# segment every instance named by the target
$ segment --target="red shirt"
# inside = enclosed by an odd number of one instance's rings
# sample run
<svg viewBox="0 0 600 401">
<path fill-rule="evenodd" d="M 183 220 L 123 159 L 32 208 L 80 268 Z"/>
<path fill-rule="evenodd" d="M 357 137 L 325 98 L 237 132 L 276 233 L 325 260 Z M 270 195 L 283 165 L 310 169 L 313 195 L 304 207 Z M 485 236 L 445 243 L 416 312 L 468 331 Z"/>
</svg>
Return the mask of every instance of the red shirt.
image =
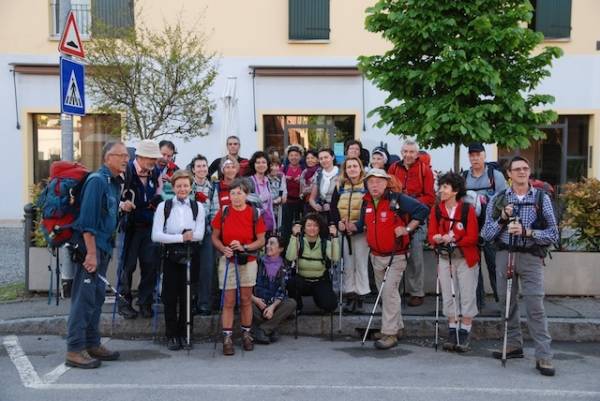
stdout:
<svg viewBox="0 0 600 401">
<path fill-rule="evenodd" d="M 434 182 L 433 173 L 430 166 L 417 159 L 407 170 L 402 161 L 395 162 L 388 168 L 388 174 L 395 176 L 402 187 L 402 191 L 406 194 L 418 200 L 430 208 L 434 205 L 435 201 Z"/>
<path fill-rule="evenodd" d="M 300 183 L 299 178 L 303 171 L 301 165 L 295 166 L 290 165 L 287 167 L 287 171 L 285 171 L 285 177 L 286 181 L 288 202 L 292 201 L 291 203 L 300 202 Z M 281 171 L 284 171 L 283 167 Z"/>
<path fill-rule="evenodd" d="M 229 184 L 226 184 L 222 179 L 218 184 L 218 192 L 219 210 L 222 210 L 224 206 L 229 206 L 231 205 L 231 201 L 229 193 Z"/>
<path fill-rule="evenodd" d="M 469 267 L 473 267 L 480 261 L 480 254 L 478 246 L 479 230 L 475 209 L 470 205 L 466 231 L 461 222 L 462 204 L 464 203 L 460 200 L 456 205 L 453 221 L 449 220 L 448 212 L 443 202 L 439 205 L 442 218 L 437 222 L 435 210 L 437 206 L 431 208 L 429 220 L 428 236 L 428 240 L 432 246 L 436 246 L 435 242 L 432 238 L 437 234 L 443 235 L 448 234 L 451 228 L 454 234 L 456 245 L 460 248 Z"/>
<path fill-rule="evenodd" d="M 254 230 L 253 215 L 253 208 L 247 205 L 244 210 L 238 211 L 231 206 L 227 206 L 228 211 L 223 223 L 223 228 L 221 234 L 221 240 L 226 247 L 234 240 L 238 240 L 241 244 L 246 245 L 255 241 L 254 232 L 258 235 L 266 231 L 265 225 L 262 217 L 259 216 Z M 213 230 L 221 230 L 221 224 L 222 208 L 216 214 L 211 224 Z M 249 256 L 248 260 L 255 260 L 255 257 Z"/>
</svg>

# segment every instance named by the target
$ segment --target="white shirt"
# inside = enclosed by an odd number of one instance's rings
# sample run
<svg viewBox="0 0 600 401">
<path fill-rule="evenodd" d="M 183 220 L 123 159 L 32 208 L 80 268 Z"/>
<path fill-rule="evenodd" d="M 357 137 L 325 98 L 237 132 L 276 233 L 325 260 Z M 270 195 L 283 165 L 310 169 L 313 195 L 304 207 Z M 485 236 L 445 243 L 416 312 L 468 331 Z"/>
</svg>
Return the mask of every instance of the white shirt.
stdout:
<svg viewBox="0 0 600 401">
<path fill-rule="evenodd" d="M 193 237 L 192 241 L 198 242 L 203 240 L 205 229 L 205 214 L 204 207 L 196 201 L 198 208 L 198 214 L 195 221 L 194 220 L 189 197 L 182 202 L 175 197 L 173 200 L 173 205 L 165 228 L 163 232 L 164 222 L 164 201 L 159 204 L 154 216 L 152 232 L 152 241 L 160 243 L 183 243 L 183 230 L 193 230 Z"/>
</svg>

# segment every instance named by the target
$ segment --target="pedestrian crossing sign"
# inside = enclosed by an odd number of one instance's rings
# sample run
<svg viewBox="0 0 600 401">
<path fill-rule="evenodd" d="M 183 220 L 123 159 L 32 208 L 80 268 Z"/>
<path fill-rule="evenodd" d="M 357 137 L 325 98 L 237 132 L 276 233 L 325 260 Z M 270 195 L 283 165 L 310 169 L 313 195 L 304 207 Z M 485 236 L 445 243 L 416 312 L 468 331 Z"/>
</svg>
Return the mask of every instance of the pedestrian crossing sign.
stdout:
<svg viewBox="0 0 600 401">
<path fill-rule="evenodd" d="M 67 114 L 85 116 L 85 104 L 84 65 L 62 57 L 60 58 L 61 108 L 61 112 Z"/>
</svg>

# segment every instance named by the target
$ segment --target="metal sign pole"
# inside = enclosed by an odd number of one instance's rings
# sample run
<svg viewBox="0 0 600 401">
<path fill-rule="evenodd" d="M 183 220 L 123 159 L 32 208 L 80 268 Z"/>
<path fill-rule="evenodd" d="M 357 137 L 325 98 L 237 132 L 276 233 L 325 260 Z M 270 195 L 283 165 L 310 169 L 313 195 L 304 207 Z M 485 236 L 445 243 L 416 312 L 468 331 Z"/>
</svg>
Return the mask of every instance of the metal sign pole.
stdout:
<svg viewBox="0 0 600 401">
<path fill-rule="evenodd" d="M 62 160 L 73 161 L 74 157 L 73 144 L 73 116 L 63 113 L 61 115 L 61 156 Z M 59 3 L 59 26 L 65 29 L 68 14 L 71 10 L 71 0 L 60 0 Z M 68 56 L 62 56 L 65 57 L 71 58 Z"/>
</svg>

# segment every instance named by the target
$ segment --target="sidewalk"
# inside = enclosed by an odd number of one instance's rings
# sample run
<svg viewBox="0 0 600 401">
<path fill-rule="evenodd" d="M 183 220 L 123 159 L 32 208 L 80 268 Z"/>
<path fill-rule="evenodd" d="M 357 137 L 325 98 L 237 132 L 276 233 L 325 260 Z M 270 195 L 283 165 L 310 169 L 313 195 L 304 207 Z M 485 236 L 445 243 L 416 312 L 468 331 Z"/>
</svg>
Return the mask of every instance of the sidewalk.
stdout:
<svg viewBox="0 0 600 401">
<path fill-rule="evenodd" d="M 575 298 L 569 297 L 546 297 L 545 304 L 550 332 L 554 341 L 589 341 L 600 342 L 600 298 L 590 297 Z M 27 300 L 0 304 L 0 334 L 28 334 L 65 335 L 70 300 L 61 300 L 60 305 L 55 307 L 55 298 L 49 306 L 47 297 L 35 297 Z M 105 335 L 121 338 L 151 338 L 153 331 L 153 319 L 124 320 L 117 314 L 113 329 L 112 320 L 113 298 L 107 297 L 101 320 L 102 330 Z M 428 296 L 423 306 L 417 307 L 403 308 L 405 328 L 404 334 L 408 336 L 428 338 L 433 336 L 435 324 L 435 296 Z M 486 307 L 475 320 L 474 335 L 479 339 L 495 340 L 501 338 L 503 326 L 499 310 L 492 299 L 488 298 Z M 304 312 L 299 318 L 298 326 L 299 334 L 309 336 L 330 336 L 331 316 L 318 314 L 310 302 L 305 302 Z M 333 332 L 335 336 L 352 337 L 358 338 L 364 333 L 373 304 L 366 303 L 362 315 L 343 315 L 342 330 L 338 332 L 339 314 L 333 316 Z M 195 316 L 194 321 L 195 337 L 204 337 L 212 335 L 218 327 L 217 314 L 207 317 Z M 282 328 L 283 334 L 294 334 L 294 320 L 289 320 Z M 159 335 L 164 333 L 164 318 L 161 312 L 157 320 Z M 377 329 L 380 322 L 378 309 L 371 328 Z M 444 318 L 440 317 L 440 332 L 443 337 L 446 330 Z M 521 310 L 523 330 L 526 334 L 525 313 L 523 306 Z"/>
</svg>

